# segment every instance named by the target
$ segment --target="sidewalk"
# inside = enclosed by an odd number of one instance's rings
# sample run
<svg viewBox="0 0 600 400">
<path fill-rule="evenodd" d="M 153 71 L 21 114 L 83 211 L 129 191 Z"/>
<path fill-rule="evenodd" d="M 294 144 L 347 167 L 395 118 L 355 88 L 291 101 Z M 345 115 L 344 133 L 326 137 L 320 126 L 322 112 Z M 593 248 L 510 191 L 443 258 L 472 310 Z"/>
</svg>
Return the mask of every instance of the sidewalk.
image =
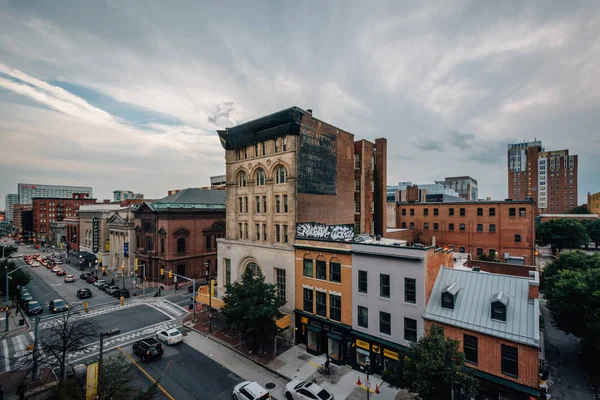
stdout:
<svg viewBox="0 0 600 400">
<path fill-rule="evenodd" d="M 13 308 L 13 306 L 9 307 L 10 314 L 8 318 L 9 322 L 9 330 L 5 332 L 6 322 L 6 313 L 1 311 L 0 316 L 0 340 L 9 338 L 15 336 L 19 335 L 29 330 L 31 326 L 29 321 L 27 317 L 21 314 L 21 312 L 17 313 L 17 309 L 16 304 Z M 19 320 L 24 319 L 24 325 L 19 325 Z"/>
</svg>

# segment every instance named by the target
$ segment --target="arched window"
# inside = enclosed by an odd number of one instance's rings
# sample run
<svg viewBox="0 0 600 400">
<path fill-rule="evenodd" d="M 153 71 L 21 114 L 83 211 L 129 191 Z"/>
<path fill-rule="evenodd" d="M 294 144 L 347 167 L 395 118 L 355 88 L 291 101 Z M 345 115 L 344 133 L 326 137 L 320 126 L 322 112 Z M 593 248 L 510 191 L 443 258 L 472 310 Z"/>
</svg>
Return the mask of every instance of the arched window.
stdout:
<svg viewBox="0 0 600 400">
<path fill-rule="evenodd" d="M 285 167 L 283 166 L 278 166 L 276 170 L 276 182 L 277 184 L 281 184 L 286 183 L 287 179 L 287 171 Z"/>
<path fill-rule="evenodd" d="M 151 232 L 151 223 L 148 221 L 147 220 L 144 224 L 144 232 Z"/>
<path fill-rule="evenodd" d="M 177 250 L 178 254 L 184 254 L 186 250 L 186 247 L 185 238 L 179 238 L 177 242 Z"/>
<path fill-rule="evenodd" d="M 246 187 L 247 185 L 247 174 L 243 171 L 241 171 L 238 176 L 238 186 L 241 187 Z"/>
<path fill-rule="evenodd" d="M 265 172 L 263 169 L 259 169 L 256 173 L 256 185 L 259 186 L 264 186 L 265 184 Z"/>
<path fill-rule="evenodd" d="M 250 262 L 246 265 L 246 269 L 250 269 L 252 271 L 252 275 L 255 276 L 259 276 L 257 275 L 261 274 L 261 270 L 259 266 L 254 262 Z"/>
</svg>

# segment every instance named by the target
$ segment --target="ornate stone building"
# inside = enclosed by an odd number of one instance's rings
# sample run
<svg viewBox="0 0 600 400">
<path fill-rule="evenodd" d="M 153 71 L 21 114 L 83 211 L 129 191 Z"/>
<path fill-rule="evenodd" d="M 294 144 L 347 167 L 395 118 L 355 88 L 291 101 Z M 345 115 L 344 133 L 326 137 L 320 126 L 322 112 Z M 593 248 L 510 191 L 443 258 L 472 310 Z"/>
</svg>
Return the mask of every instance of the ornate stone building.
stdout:
<svg viewBox="0 0 600 400">
<path fill-rule="evenodd" d="M 110 246 L 109 257 L 106 261 L 106 264 L 114 268 L 118 268 L 124 266 L 128 274 L 132 273 L 134 264 L 133 247 L 132 245 L 135 241 L 135 235 L 134 216 L 133 211 L 137 206 L 122 208 L 109 217 L 107 222 L 109 233 Z"/>
</svg>

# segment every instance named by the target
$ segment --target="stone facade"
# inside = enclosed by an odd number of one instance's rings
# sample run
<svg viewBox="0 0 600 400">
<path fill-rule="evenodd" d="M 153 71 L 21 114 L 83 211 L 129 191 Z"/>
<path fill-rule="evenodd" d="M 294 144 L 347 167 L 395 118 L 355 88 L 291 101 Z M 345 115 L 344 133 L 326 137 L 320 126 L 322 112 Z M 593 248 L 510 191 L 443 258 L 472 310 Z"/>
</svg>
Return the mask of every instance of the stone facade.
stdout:
<svg viewBox="0 0 600 400">
<path fill-rule="evenodd" d="M 129 275 L 133 273 L 134 259 L 134 255 L 135 231 L 133 210 L 130 206 L 117 211 L 108 220 L 109 237 L 110 243 L 109 258 L 106 264 L 111 267 L 116 268 L 123 266 Z"/>
<path fill-rule="evenodd" d="M 110 260 L 110 234 L 108 226 L 108 219 L 117 211 L 121 209 L 120 204 L 95 204 L 91 205 L 81 206 L 78 213 L 79 219 L 79 231 L 80 233 L 78 243 L 79 251 L 93 252 L 93 241 L 92 237 L 93 225 L 93 218 L 97 217 L 99 221 L 99 248 L 96 254 L 98 258 L 98 268 L 109 266 Z"/>
</svg>

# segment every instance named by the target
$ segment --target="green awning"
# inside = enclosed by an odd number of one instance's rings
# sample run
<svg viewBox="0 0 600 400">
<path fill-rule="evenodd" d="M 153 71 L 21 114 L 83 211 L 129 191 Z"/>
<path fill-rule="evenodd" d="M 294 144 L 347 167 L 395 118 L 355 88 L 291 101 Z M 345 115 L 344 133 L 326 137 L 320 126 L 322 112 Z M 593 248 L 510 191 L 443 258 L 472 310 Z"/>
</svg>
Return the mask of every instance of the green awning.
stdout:
<svg viewBox="0 0 600 400">
<path fill-rule="evenodd" d="M 337 340 L 342 340 L 342 336 L 336 333 L 332 332 L 328 332 L 327 336 L 330 338 Z"/>
<path fill-rule="evenodd" d="M 388 348 L 397 349 L 397 350 L 406 352 L 407 348 L 399 344 L 395 343 L 379 338 L 360 332 L 353 330 L 352 330 L 351 334 L 355 336 L 360 337 L 370 342 L 371 343 L 373 342 L 382 344 L 384 347 Z"/>
<path fill-rule="evenodd" d="M 512 389 L 519 391 L 528 395 L 533 396 L 540 397 L 540 390 L 526 386 L 500 377 L 492 374 L 486 373 L 482 371 L 467 367 L 465 367 L 465 370 L 475 376 L 487 381 Z"/>
<path fill-rule="evenodd" d="M 322 328 L 314 325 L 309 325 L 307 326 L 308 330 L 319 333 L 320 331 L 321 333 Z"/>
</svg>

